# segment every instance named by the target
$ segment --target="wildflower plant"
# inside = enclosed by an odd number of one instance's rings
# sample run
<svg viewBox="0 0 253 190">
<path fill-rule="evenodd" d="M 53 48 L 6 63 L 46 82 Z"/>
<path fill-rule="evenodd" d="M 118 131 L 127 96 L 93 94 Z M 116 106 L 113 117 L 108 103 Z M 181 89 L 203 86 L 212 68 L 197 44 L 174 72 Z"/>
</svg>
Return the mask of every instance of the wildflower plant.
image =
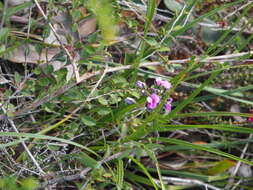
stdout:
<svg viewBox="0 0 253 190">
<path fill-rule="evenodd" d="M 156 78 L 154 83 L 149 89 L 148 86 L 145 82 L 138 80 L 135 84 L 137 88 L 138 89 L 139 89 L 142 95 L 142 96 L 146 96 L 146 98 L 145 107 L 148 112 L 152 112 L 161 102 L 161 100 L 166 93 L 172 86 L 170 82 L 159 77 L 157 78 Z M 164 113 L 168 114 L 171 110 L 172 109 L 172 105 L 173 99 L 171 98 L 169 98 L 164 105 Z M 125 103 L 130 104 L 128 105 L 133 104 L 137 102 L 132 98 L 128 97 L 125 99 Z"/>
<path fill-rule="evenodd" d="M 39 184 L 40 190 L 52 187 L 67 189 L 71 186 L 75 189 L 159 189 L 164 190 L 172 188 L 187 189 L 192 188 L 233 189 L 250 185 L 250 179 L 238 175 L 233 178 L 224 173 L 238 162 L 253 166 L 249 143 L 252 136 L 253 110 L 248 113 L 230 112 L 230 104 L 238 104 L 244 111 L 253 106 L 252 99 L 252 64 L 250 48 L 252 47 L 252 15 L 253 1 L 218 1 L 170 0 L 140 0 L 128 1 L 94 0 L 52 1 L 45 3 L 35 0 L 12 7 L 10 1 L 0 1 L 0 14 L 2 19 L 0 30 L 0 53 L 1 57 L 0 80 L 1 125 L 0 138 L 3 152 L 0 156 L 2 169 L 0 173 L 1 177 L 19 174 L 18 178 L 0 178 L 0 189 L 35 189 Z M 46 34 L 55 30 L 63 44 L 47 44 Z M 179 156 L 183 162 L 174 167 L 164 169 L 165 161 L 175 161 Z M 56 71 L 54 69 L 65 62 L 73 64 Z M 65 79 L 74 73 L 79 75 L 80 80 Z M 234 187 L 225 187 L 228 181 L 233 181 Z M 30 16 L 20 22 L 18 18 L 25 15 Z M 35 179 L 21 180 L 34 175 Z M 225 25 L 219 21 L 226 17 Z M 195 141 L 199 136 L 202 141 Z M 9 141 L 5 144 L 6 136 Z M 240 121 L 235 122 L 239 116 Z"/>
</svg>

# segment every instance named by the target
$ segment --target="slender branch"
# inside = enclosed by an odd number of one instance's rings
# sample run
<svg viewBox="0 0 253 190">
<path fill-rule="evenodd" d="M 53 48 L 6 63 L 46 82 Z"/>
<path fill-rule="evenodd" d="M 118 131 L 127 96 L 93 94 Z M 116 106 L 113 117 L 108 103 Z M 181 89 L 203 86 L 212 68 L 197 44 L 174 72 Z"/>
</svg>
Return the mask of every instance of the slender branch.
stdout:
<svg viewBox="0 0 253 190">
<path fill-rule="evenodd" d="M 206 189 L 208 188 L 214 190 L 221 190 L 221 189 L 216 187 L 212 185 L 207 184 L 199 180 L 191 179 L 178 178 L 174 177 L 162 177 L 164 181 L 164 182 L 171 183 L 187 185 L 200 185 L 206 187 Z"/>
<path fill-rule="evenodd" d="M 231 174 L 229 181 L 231 183 L 227 183 L 226 187 L 224 188 L 227 189 L 231 189 L 233 190 L 234 189 L 238 186 L 236 185 L 232 188 L 231 187 L 231 185 L 234 180 L 233 178 L 235 177 L 241 166 L 242 162 L 239 161 L 234 168 L 233 172 Z M 242 159 L 244 158 L 249 146 L 249 143 L 247 143 L 244 147 L 240 156 L 241 160 Z M 250 134 L 248 138 L 249 139 L 251 139 L 253 136 L 253 134 Z"/>
<path fill-rule="evenodd" d="M 6 18 L 6 13 L 8 6 L 8 4 L 9 0 L 5 0 L 4 2 L 4 6 L 3 13 L 0 25 L 0 31 L 2 29 Z"/>
<path fill-rule="evenodd" d="M 71 63 L 73 67 L 73 69 L 75 73 L 76 81 L 79 82 L 79 72 L 75 62 L 75 60 L 69 51 L 64 45 L 60 38 L 60 37 L 57 33 L 57 32 L 51 23 L 50 23 L 48 18 L 41 7 L 37 0 L 34 0 L 34 1 L 40 12 L 44 18 L 48 23 L 50 28 L 54 34 L 57 40 L 60 44 L 63 49 L 69 58 Z"/>
<path fill-rule="evenodd" d="M 36 160 L 33 156 L 29 149 L 28 148 L 24 141 L 21 142 L 21 143 L 27 153 L 35 165 L 39 171 L 41 175 L 45 175 L 45 173 L 40 166 Z M 7 119 L 10 124 L 16 133 L 20 133 L 19 132 L 14 122 L 14 121 L 7 117 Z M 3 112 L 6 113 L 6 111 L 4 107 L 2 107 Z"/>
<path fill-rule="evenodd" d="M 100 84 L 105 76 L 106 76 L 107 72 L 107 65 L 106 68 L 103 73 L 102 75 L 94 87 L 89 94 L 86 99 L 86 101 L 90 101 L 90 99 L 93 94 Z"/>
<path fill-rule="evenodd" d="M 55 184 L 57 184 L 69 181 L 84 179 L 88 172 L 92 170 L 92 168 L 88 167 L 87 167 L 77 174 L 55 178 L 44 183 L 43 183 L 39 189 L 43 189 L 48 186 Z M 124 152 L 119 152 L 115 154 L 105 158 L 98 162 L 99 165 L 101 165 L 105 163 L 118 158 L 124 154 Z"/>
</svg>

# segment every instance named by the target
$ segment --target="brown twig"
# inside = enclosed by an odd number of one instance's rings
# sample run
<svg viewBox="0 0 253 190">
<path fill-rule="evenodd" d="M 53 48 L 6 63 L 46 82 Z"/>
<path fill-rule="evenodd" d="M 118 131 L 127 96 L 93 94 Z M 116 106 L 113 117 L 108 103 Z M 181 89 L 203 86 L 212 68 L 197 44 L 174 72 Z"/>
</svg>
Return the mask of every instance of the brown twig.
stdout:
<svg viewBox="0 0 253 190">
<path fill-rule="evenodd" d="M 38 189 L 43 189 L 48 186 L 55 184 L 57 184 L 69 181 L 84 179 L 88 172 L 92 170 L 92 168 L 88 167 L 87 167 L 77 174 L 67 176 L 63 176 L 52 179 L 42 184 L 40 188 Z M 118 158 L 124 154 L 124 152 L 119 152 L 115 154 L 105 158 L 98 162 L 99 165 L 101 165 L 105 163 Z"/>
<path fill-rule="evenodd" d="M 44 18 L 48 23 L 50 28 L 54 34 L 57 40 L 60 44 L 62 48 L 65 52 L 69 58 L 71 63 L 72 64 L 76 79 L 77 82 L 79 82 L 80 78 L 79 80 L 80 75 L 79 77 L 79 72 L 77 66 L 75 62 L 75 60 L 69 51 L 64 45 L 62 41 L 61 42 L 60 37 L 57 33 L 55 29 L 51 23 L 50 23 L 48 18 L 41 7 L 37 0 L 34 0 L 34 1 L 40 12 Z"/>
<path fill-rule="evenodd" d="M 30 151 L 24 141 L 20 143 L 22 144 L 22 145 L 29 156 L 37 168 L 40 174 L 41 175 L 45 175 L 45 173 L 42 169 L 39 164 Z M 18 133 L 19 133 L 19 132 L 13 120 L 12 120 L 7 117 L 7 119 L 9 123 L 12 127 L 15 132 Z M 3 112 L 6 113 L 6 111 L 4 107 L 2 107 Z"/>
</svg>

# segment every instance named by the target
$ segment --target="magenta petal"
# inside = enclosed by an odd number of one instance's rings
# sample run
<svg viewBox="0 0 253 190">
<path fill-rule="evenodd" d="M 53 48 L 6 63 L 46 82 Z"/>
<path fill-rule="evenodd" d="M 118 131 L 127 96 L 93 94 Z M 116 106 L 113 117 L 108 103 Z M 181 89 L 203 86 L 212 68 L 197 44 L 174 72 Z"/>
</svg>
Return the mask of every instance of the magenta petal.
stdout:
<svg viewBox="0 0 253 190">
<path fill-rule="evenodd" d="M 251 123 L 253 123 L 253 117 L 249 117 L 251 118 L 248 118 L 248 121 Z"/>
<path fill-rule="evenodd" d="M 158 95 L 154 94 L 153 94 L 150 96 L 154 102 L 159 103 L 160 101 L 160 97 Z"/>
<path fill-rule="evenodd" d="M 172 107 L 171 102 L 172 104 L 173 99 L 171 98 L 170 97 L 165 105 L 165 109 L 167 113 L 171 111 Z"/>
<path fill-rule="evenodd" d="M 160 101 L 160 97 L 157 95 L 155 94 L 153 94 L 148 97 L 147 98 L 147 105 L 146 105 L 148 109 L 151 109 L 149 110 L 155 109 Z"/>
<path fill-rule="evenodd" d="M 168 103 L 172 103 L 173 99 L 171 98 L 169 98 L 167 102 Z"/>
<path fill-rule="evenodd" d="M 152 103 L 153 101 L 151 97 L 147 97 L 147 101 L 148 103 Z"/>
<path fill-rule="evenodd" d="M 170 82 L 166 81 L 162 81 L 162 86 L 167 89 L 170 89 L 172 85 L 171 84 Z"/>
<path fill-rule="evenodd" d="M 168 112 L 172 111 L 171 110 L 171 104 L 165 104 L 165 110 Z"/>
<path fill-rule="evenodd" d="M 155 82 L 157 86 L 161 86 L 165 88 L 166 89 L 170 89 L 172 85 L 171 84 L 171 83 L 166 80 L 162 80 L 159 76 L 158 78 L 156 78 Z"/>
<path fill-rule="evenodd" d="M 155 79 L 156 85 L 161 86 L 162 82 L 162 79 L 159 77 Z"/>
<path fill-rule="evenodd" d="M 248 118 L 248 121 L 251 123 L 253 123 L 253 116 L 252 116 Z M 252 108 L 249 112 L 252 114 L 253 114 L 253 110 Z"/>
</svg>

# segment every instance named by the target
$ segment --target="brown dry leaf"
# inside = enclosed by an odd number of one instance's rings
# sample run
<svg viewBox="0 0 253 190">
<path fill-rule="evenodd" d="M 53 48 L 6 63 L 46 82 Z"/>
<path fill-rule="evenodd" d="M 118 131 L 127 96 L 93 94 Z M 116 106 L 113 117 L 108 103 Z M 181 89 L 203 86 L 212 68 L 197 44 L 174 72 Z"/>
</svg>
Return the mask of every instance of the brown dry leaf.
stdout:
<svg viewBox="0 0 253 190">
<path fill-rule="evenodd" d="M 73 66 L 71 65 L 64 65 L 66 64 L 65 62 L 61 62 L 56 60 L 52 60 L 53 57 L 59 53 L 60 53 L 60 49 L 58 48 L 43 49 L 41 53 L 39 55 L 38 51 L 37 53 L 34 46 L 29 44 L 30 45 L 24 45 L 17 48 L 10 54 L 5 56 L 5 60 L 6 59 L 12 62 L 19 63 L 41 64 L 43 64 L 47 63 L 52 65 L 54 69 L 54 71 L 56 71 L 64 67 L 66 68 L 68 72 L 66 78 L 68 82 L 72 77 L 74 72 L 73 71 Z M 29 53 L 26 57 L 24 50 L 28 48 L 30 49 L 28 51 Z M 1 79 L 0 81 L 1 83 Z"/>
<path fill-rule="evenodd" d="M 53 17 L 52 20 L 54 23 L 54 27 L 56 30 L 57 34 L 63 38 L 67 39 L 67 36 L 72 38 L 73 42 L 75 42 L 79 41 L 79 37 L 80 39 L 78 32 L 76 32 L 72 31 L 73 21 L 71 16 L 68 12 L 58 11 L 56 16 Z M 64 39 L 62 42 L 66 44 L 68 42 L 64 42 Z"/>
<path fill-rule="evenodd" d="M 95 18 L 91 18 L 81 21 L 78 27 L 78 30 L 80 38 L 82 38 L 86 37 L 96 31 L 96 27 L 97 23 Z"/>
<path fill-rule="evenodd" d="M 8 55 L 5 55 L 5 59 L 6 59 L 12 62 L 19 63 L 33 63 L 31 64 L 45 63 L 49 62 L 54 56 L 60 52 L 60 49 L 58 48 L 43 49 L 41 53 L 36 52 L 35 48 L 33 45 L 29 44 L 30 45 L 24 45 L 20 46 L 13 51 L 13 52 Z M 25 56 L 25 52 L 27 49 L 28 48 L 29 55 Z"/>
</svg>

